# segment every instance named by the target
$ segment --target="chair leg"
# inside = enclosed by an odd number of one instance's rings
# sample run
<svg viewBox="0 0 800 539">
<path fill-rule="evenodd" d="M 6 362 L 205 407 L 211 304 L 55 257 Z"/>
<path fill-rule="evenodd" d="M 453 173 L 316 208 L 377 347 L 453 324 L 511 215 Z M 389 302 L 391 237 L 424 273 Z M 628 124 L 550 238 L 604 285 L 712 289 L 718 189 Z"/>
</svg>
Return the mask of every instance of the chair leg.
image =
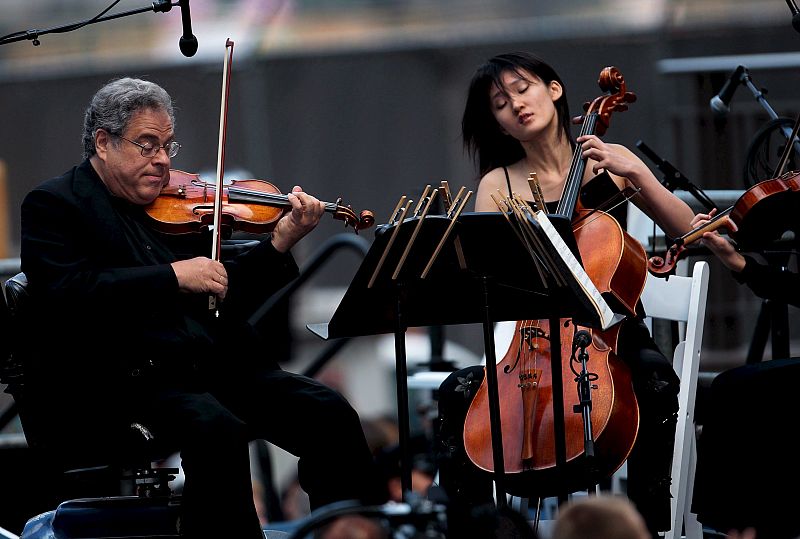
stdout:
<svg viewBox="0 0 800 539">
<path fill-rule="evenodd" d="M 527 514 L 529 506 L 529 498 L 525 497 L 510 496 L 510 507 L 517 512 L 523 515 Z"/>
<path fill-rule="evenodd" d="M 691 507 L 693 496 L 697 454 L 696 438 L 694 436 L 691 441 L 691 448 L 689 456 L 688 469 L 688 476 L 686 494 L 686 500 L 684 506 L 684 526 L 686 539 L 703 539 L 702 525 L 697 519 L 697 515 L 691 512 Z"/>
</svg>

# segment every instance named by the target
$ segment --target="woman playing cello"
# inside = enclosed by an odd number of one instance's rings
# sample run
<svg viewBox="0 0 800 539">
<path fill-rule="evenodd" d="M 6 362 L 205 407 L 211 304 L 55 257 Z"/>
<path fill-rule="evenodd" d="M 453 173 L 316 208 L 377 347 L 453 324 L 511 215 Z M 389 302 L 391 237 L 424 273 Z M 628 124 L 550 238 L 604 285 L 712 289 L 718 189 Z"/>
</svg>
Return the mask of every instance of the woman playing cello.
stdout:
<svg viewBox="0 0 800 539">
<path fill-rule="evenodd" d="M 570 131 L 570 118 L 564 84 L 552 68 L 537 57 L 522 52 L 495 56 L 479 67 L 470 84 L 462 125 L 463 143 L 478 166 L 480 177 L 475 211 L 499 211 L 491 195 L 529 192 L 528 175 L 535 172 L 550 213 L 562 196 L 576 145 L 580 145 L 586 162 L 581 200 L 585 205 L 627 187 L 639 189 L 639 196 L 633 201 L 670 235 L 676 236 L 690 229 L 693 213 L 689 207 L 661 185 L 644 163 L 625 147 L 606 143 L 593 134 L 574 139 Z M 634 389 L 640 409 L 640 422 L 637 440 L 628 460 L 629 470 L 628 494 L 643 514 L 652 533 L 670 528 L 670 476 L 679 380 L 665 356 L 660 352 L 640 319 L 631 316 L 620 331 L 617 354 L 630 369 Z M 491 501 L 490 477 L 480 472 L 468 459 L 464 449 L 463 434 L 464 417 L 483 376 L 483 367 L 471 367 L 452 374 L 440 387 L 440 482 L 455 506 L 466 508 Z M 625 227 L 625 208 L 622 204 L 609 212 Z"/>
</svg>

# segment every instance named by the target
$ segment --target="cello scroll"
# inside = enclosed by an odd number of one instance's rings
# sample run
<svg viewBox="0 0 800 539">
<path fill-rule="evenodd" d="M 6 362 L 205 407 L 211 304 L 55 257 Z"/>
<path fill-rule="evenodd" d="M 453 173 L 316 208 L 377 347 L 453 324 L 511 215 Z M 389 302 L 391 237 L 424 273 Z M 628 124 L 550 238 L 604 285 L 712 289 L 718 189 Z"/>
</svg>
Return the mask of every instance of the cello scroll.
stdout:
<svg viewBox="0 0 800 539">
<path fill-rule="evenodd" d="M 623 75 L 616 67 L 610 66 L 604 68 L 599 75 L 598 84 L 604 94 L 589 102 L 584 102 L 585 115 L 573 118 L 573 123 L 578 124 L 585 122 L 588 115 L 596 115 L 596 122 L 594 126 L 594 133 L 601 137 L 605 134 L 610 124 L 610 119 L 613 112 L 623 112 L 628 110 L 628 104 L 636 101 L 637 97 L 634 93 L 627 90 Z"/>
</svg>

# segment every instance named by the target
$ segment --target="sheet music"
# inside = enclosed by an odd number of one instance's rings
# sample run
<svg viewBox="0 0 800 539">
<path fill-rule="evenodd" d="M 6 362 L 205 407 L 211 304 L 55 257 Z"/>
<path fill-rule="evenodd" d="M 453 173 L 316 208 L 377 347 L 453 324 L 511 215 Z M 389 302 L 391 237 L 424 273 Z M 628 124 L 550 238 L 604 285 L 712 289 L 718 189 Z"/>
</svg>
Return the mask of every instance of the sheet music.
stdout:
<svg viewBox="0 0 800 539">
<path fill-rule="evenodd" d="M 531 214 L 550 240 L 560 258 L 564 262 L 592 303 L 599 317 L 602 330 L 606 329 L 621 321 L 624 317 L 613 312 L 585 271 L 543 211 L 539 211 Z"/>
</svg>

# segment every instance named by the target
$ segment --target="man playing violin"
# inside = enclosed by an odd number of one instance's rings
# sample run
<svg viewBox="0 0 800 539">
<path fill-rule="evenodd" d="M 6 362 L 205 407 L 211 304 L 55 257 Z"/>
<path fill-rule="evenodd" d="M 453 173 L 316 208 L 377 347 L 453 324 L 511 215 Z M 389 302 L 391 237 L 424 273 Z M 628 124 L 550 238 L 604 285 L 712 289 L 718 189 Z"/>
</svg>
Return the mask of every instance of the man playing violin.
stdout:
<svg viewBox="0 0 800 539">
<path fill-rule="evenodd" d="M 793 432 L 785 427 L 794 420 L 796 401 L 796 381 L 800 372 L 800 356 L 788 357 L 772 357 L 768 362 L 758 359 L 722 371 L 715 376 L 707 393 L 702 434 L 698 440 L 697 471 L 692 509 L 704 525 L 719 530 L 753 528 L 742 533 L 742 537 L 797 537 L 800 530 L 797 520 L 785 517 L 795 508 L 791 503 L 800 474 L 780 459 L 772 458 L 768 448 L 782 447 L 793 442 Z M 715 231 L 703 233 L 701 240 L 731 272 L 735 280 L 748 286 L 756 295 L 777 305 L 789 304 L 800 308 L 800 274 L 787 268 L 784 264 L 759 262 L 752 254 L 740 252 L 732 241 Z M 699 212 L 692 221 L 694 229 L 706 224 L 717 214 L 715 209 L 707 214 Z M 727 218 L 723 228 L 735 236 L 740 229 L 734 221 Z M 730 472 L 746 459 L 755 464 Z M 769 488 L 770 496 L 764 497 L 765 486 Z M 737 443 L 731 444 L 733 436 L 737 436 Z"/>
<path fill-rule="evenodd" d="M 206 256 L 210 242 L 199 243 L 194 256 L 177 255 L 167 238 L 152 229 L 145 218 L 144 206 L 154 201 L 169 178 L 171 159 L 178 153 L 172 100 L 165 90 L 150 81 L 126 78 L 110 82 L 95 94 L 85 114 L 83 140 L 85 161 L 58 177 L 48 180 L 29 193 L 22 204 L 21 266 L 29 281 L 30 306 L 28 327 L 46 328 L 46 337 L 31 338 L 26 360 L 26 389 L 31 403 L 59 403 L 58 414 L 49 409 L 48 439 L 61 455 L 84 455 L 113 450 L 116 431 L 126 430 L 133 421 L 147 427 L 158 442 L 180 451 L 185 477 L 182 499 L 181 533 L 189 537 L 263 537 L 254 506 L 249 465 L 248 441 L 265 438 L 299 457 L 299 478 L 314 508 L 342 499 L 374 500 L 372 460 L 357 414 L 341 395 L 314 380 L 281 370 L 269 353 L 262 335 L 246 321 L 264 300 L 296 276 L 298 269 L 289 250 L 316 226 L 323 212 L 323 203 L 296 186 L 288 196 L 291 208 L 277 223 L 271 235 L 247 251 L 221 263 Z M 217 296 L 218 313 L 209 310 L 209 295 Z"/>
<path fill-rule="evenodd" d="M 701 239 L 702 243 L 709 248 L 732 273 L 734 277 L 739 283 L 747 285 L 759 297 L 788 303 L 800 307 L 800 278 L 797 273 L 786 271 L 786 269 L 775 265 L 761 264 L 751 256 L 740 253 L 730 241 L 716 232 L 705 232 Z M 693 229 L 702 226 L 715 216 L 717 210 L 713 210 L 708 214 L 698 213 L 692 221 Z M 738 227 L 731 219 L 727 219 L 725 226 L 731 233 L 736 233 Z"/>
</svg>

